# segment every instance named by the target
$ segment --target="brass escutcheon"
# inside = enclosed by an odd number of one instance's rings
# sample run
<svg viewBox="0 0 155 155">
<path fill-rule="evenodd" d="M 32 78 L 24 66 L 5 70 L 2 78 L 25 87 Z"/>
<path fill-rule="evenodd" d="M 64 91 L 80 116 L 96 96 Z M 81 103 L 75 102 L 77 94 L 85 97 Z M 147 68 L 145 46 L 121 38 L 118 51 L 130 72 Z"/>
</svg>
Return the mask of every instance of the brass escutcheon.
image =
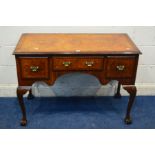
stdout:
<svg viewBox="0 0 155 155">
<path fill-rule="evenodd" d="M 95 62 L 90 62 L 86 61 L 85 63 L 88 67 L 92 67 L 94 63 Z"/>
<path fill-rule="evenodd" d="M 37 72 L 39 70 L 39 66 L 31 66 L 30 69 L 32 72 Z"/>
<path fill-rule="evenodd" d="M 118 65 L 120 66 L 116 66 L 117 70 L 119 71 L 123 71 L 125 68 L 125 66 L 123 65 Z"/>
<path fill-rule="evenodd" d="M 63 62 L 63 64 L 65 67 L 69 67 L 71 64 L 71 62 L 69 61 L 67 62 Z"/>
</svg>

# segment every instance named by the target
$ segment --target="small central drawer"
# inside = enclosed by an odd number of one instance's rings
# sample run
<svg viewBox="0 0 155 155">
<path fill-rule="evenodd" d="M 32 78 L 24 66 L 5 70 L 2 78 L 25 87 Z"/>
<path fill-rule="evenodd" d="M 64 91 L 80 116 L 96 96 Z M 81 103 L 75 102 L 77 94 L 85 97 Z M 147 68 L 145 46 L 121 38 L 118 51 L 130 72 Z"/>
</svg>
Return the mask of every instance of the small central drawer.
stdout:
<svg viewBox="0 0 155 155">
<path fill-rule="evenodd" d="M 103 63 L 104 59 L 103 58 L 81 57 L 54 57 L 53 60 L 53 70 L 58 71 L 75 70 L 102 70 L 103 68 Z"/>
</svg>

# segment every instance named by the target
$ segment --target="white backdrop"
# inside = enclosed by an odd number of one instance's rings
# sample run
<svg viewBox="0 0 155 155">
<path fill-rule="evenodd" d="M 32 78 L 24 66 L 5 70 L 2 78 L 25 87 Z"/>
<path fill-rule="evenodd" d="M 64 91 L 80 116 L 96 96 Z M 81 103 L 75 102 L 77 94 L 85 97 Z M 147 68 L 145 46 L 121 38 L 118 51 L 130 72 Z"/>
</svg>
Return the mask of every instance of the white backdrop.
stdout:
<svg viewBox="0 0 155 155">
<path fill-rule="evenodd" d="M 138 95 L 155 95 L 155 27 L 146 26 L 142 26 L 134 27 L 136 26 L 124 27 L 126 26 L 121 27 L 121 26 L 117 27 L 113 26 L 108 27 L 102 26 L 104 27 L 85 27 L 81 26 L 77 27 L 63 27 L 65 26 L 59 27 L 34 27 L 32 26 L 28 27 L 24 26 L 24 27 L 19 26 L 15 27 L 10 26 L 6 27 L 1 25 L 0 30 L 0 96 L 15 96 L 15 91 L 17 84 L 17 79 L 15 61 L 14 57 L 12 54 L 15 47 L 22 33 L 128 33 L 128 34 L 139 48 L 143 54 L 140 57 L 136 82 L 138 89 Z M 112 82 L 112 85 L 102 86 L 99 83 L 94 77 L 86 75 L 75 74 L 71 76 L 66 75 L 57 80 L 55 85 L 49 89 L 46 85 L 42 84 L 37 84 L 33 91 L 36 95 L 41 96 L 47 95 L 50 96 L 60 95 L 64 96 L 75 95 L 112 95 L 111 89 L 115 88 Z M 109 88 L 105 92 L 105 87 Z M 87 83 L 86 80 L 85 76 L 87 76 Z"/>
</svg>

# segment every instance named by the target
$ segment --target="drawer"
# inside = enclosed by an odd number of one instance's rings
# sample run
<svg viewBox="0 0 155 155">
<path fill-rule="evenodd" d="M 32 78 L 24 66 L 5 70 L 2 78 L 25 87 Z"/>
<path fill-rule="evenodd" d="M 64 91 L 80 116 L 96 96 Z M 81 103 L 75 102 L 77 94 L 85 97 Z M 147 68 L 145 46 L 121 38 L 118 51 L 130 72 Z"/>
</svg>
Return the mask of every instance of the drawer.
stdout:
<svg viewBox="0 0 155 155">
<path fill-rule="evenodd" d="M 106 77 L 109 78 L 130 78 L 134 77 L 134 74 L 137 67 L 136 65 L 136 61 L 135 57 L 110 57 L 106 59 Z"/>
<path fill-rule="evenodd" d="M 47 57 L 37 58 L 39 57 L 34 58 L 33 56 L 33 58 L 27 57 L 29 58 L 25 57 L 27 58 L 19 58 L 20 68 L 21 73 L 22 77 L 22 78 L 27 79 L 48 79 L 49 77 L 49 62 Z"/>
<path fill-rule="evenodd" d="M 79 58 L 71 57 L 54 57 L 53 60 L 53 70 L 59 71 L 74 70 L 102 70 L 103 68 L 103 60 L 105 59 L 101 58 L 97 58 L 83 57 L 77 57 Z"/>
</svg>

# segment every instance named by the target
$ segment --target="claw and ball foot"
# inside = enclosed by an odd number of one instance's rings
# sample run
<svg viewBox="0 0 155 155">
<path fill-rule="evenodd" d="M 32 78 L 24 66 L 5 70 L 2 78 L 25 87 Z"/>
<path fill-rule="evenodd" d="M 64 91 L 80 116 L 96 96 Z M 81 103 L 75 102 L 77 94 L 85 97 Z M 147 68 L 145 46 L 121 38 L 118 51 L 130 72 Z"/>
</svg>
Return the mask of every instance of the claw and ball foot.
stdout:
<svg viewBox="0 0 155 155">
<path fill-rule="evenodd" d="M 27 122 L 27 120 L 26 119 L 22 119 L 20 123 L 22 127 L 23 126 L 26 126 Z"/>
<path fill-rule="evenodd" d="M 126 117 L 124 120 L 125 124 L 132 124 L 132 120 L 131 117 Z"/>
</svg>

